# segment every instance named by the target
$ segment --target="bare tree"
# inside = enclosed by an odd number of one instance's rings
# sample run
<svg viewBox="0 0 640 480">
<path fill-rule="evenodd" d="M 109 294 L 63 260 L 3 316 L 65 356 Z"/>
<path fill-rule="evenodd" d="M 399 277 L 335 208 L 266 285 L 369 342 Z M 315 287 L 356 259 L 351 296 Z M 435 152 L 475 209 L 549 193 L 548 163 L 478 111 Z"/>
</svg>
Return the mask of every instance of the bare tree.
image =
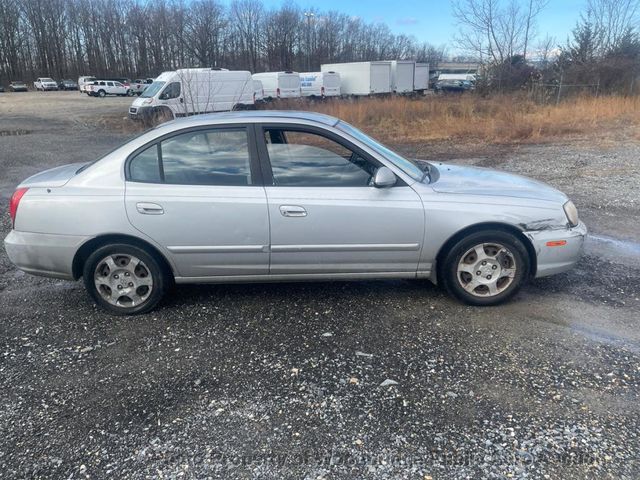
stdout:
<svg viewBox="0 0 640 480">
<path fill-rule="evenodd" d="M 602 51 L 606 51 L 616 47 L 620 42 L 629 32 L 638 26 L 640 11 L 640 0 L 588 0 L 586 14 L 586 18 L 595 28 L 601 34 L 601 38 L 599 47 Z"/>
</svg>

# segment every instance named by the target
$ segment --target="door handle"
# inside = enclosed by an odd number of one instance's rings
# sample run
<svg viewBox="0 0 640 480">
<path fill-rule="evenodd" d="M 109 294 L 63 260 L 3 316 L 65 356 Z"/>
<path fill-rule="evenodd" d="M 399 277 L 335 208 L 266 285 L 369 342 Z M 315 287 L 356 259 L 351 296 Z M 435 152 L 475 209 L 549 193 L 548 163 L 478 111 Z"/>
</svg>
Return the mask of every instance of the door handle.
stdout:
<svg viewBox="0 0 640 480">
<path fill-rule="evenodd" d="M 137 203 L 136 206 L 137 211 L 142 214 L 153 215 L 160 215 L 164 213 L 162 206 L 154 203 Z"/>
<path fill-rule="evenodd" d="M 307 217 L 307 211 L 303 207 L 299 206 L 285 205 L 279 206 L 279 208 L 282 215 L 286 217 Z"/>
</svg>

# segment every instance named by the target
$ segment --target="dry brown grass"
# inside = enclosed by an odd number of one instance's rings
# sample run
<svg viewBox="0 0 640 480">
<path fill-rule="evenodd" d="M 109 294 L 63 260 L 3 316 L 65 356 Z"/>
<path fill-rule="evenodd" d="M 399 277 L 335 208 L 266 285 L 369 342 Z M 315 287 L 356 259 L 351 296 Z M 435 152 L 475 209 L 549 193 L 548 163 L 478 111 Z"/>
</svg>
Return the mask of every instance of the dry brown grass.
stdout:
<svg viewBox="0 0 640 480">
<path fill-rule="evenodd" d="M 498 96 L 483 98 L 473 95 L 456 96 L 434 96 L 418 98 L 366 98 L 354 100 L 336 99 L 320 102 L 281 102 L 276 108 L 310 110 L 331 115 L 342 119 L 385 141 L 392 142 L 412 142 L 442 140 L 459 140 L 501 144 L 508 143 L 555 141 L 566 138 L 587 137 L 602 138 L 622 127 L 640 125 L 640 97 L 605 96 L 597 98 L 591 97 L 580 97 L 564 101 L 557 105 L 540 105 L 519 96 Z M 274 108 L 273 103 L 266 108 Z"/>
</svg>

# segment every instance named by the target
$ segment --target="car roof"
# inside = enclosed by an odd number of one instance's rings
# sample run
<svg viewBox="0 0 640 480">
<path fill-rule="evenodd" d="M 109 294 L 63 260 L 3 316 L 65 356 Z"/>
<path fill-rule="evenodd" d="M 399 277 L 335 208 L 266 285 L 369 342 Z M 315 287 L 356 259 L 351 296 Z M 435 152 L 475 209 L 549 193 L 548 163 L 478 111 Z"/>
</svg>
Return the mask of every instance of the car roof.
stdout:
<svg viewBox="0 0 640 480">
<path fill-rule="evenodd" d="M 340 120 L 334 117 L 327 115 L 313 112 L 303 111 L 292 111 L 271 110 L 267 111 L 242 111 L 224 112 L 199 115 L 179 119 L 174 122 L 182 124 L 210 122 L 220 123 L 229 120 L 253 122 L 276 121 L 294 122 L 299 121 L 305 121 L 319 123 L 329 126 L 335 126 Z"/>
</svg>

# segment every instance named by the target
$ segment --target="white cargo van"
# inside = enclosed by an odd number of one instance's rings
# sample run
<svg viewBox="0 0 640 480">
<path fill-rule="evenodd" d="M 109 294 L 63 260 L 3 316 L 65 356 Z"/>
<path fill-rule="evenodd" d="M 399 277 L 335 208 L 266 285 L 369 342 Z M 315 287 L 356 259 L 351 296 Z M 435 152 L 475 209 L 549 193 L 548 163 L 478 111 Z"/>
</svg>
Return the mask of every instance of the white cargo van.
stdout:
<svg viewBox="0 0 640 480">
<path fill-rule="evenodd" d="M 295 98 L 300 97 L 300 78 L 298 72 L 287 71 L 282 72 L 266 72 L 253 74 L 253 79 L 261 81 L 263 86 L 265 99 L 288 98 Z"/>
<path fill-rule="evenodd" d="M 253 95 L 254 87 L 250 72 L 246 71 L 231 71 L 223 69 L 201 68 L 190 68 L 164 72 L 154 80 L 132 104 L 129 110 L 129 116 L 134 119 L 143 118 L 151 114 L 162 114 L 171 117 L 175 117 L 222 111 L 229 111 L 240 108 L 248 108 L 254 105 Z"/>
<path fill-rule="evenodd" d="M 391 93 L 391 61 L 374 61 L 372 62 L 356 62 L 350 63 L 328 64 L 321 65 L 321 72 L 335 72 L 339 74 L 341 82 L 340 90 L 342 95 L 365 95 Z"/>
<path fill-rule="evenodd" d="M 414 90 L 414 82 L 415 62 L 411 61 L 391 61 L 392 83 L 392 91 L 398 94 L 403 94 L 412 93 Z"/>
<path fill-rule="evenodd" d="M 264 100 L 264 91 L 262 83 L 260 80 L 252 80 L 254 89 L 254 102 L 263 102 Z"/>
<path fill-rule="evenodd" d="M 423 92 L 428 89 L 429 85 L 429 63 L 415 63 L 414 81 L 414 85 L 413 89 L 417 92 Z"/>
<path fill-rule="evenodd" d="M 324 97 L 339 96 L 341 92 L 340 89 L 340 75 L 336 72 L 331 71 L 327 72 L 308 72 L 300 73 L 300 82 L 301 96 L 320 97 Z"/>
</svg>

